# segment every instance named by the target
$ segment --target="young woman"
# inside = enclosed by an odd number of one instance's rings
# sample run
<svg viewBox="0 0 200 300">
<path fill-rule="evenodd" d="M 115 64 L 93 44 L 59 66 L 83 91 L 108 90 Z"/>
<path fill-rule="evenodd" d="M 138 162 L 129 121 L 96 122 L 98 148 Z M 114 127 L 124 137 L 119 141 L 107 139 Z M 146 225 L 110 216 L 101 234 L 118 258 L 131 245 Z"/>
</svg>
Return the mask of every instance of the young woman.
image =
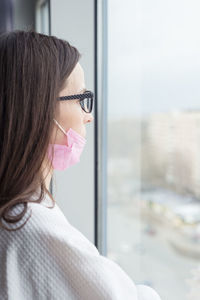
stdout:
<svg viewBox="0 0 200 300">
<path fill-rule="evenodd" d="M 8 300 L 59 300 L 69 299 L 98 300 L 160 300 L 158 294 L 150 287 L 135 284 L 121 268 L 116 263 L 101 255 L 93 244 L 79 231 L 70 224 L 49 192 L 49 185 L 54 169 L 63 170 L 78 162 L 86 142 L 86 124 L 93 120 L 92 111 L 93 93 L 85 89 L 84 72 L 79 62 L 80 54 L 77 49 L 65 41 L 52 36 L 48 36 L 31 31 L 14 31 L 0 35 L 0 222 L 0 300 Z"/>
</svg>

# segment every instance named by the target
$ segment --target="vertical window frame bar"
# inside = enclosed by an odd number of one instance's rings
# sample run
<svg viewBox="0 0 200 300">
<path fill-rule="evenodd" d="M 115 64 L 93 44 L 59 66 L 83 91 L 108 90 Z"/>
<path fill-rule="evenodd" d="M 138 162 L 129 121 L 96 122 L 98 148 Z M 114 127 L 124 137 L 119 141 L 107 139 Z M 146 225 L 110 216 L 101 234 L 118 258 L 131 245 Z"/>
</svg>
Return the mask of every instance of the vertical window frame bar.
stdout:
<svg viewBox="0 0 200 300">
<path fill-rule="evenodd" d="M 95 236 L 94 238 L 96 246 L 101 254 L 107 256 L 107 56 L 107 0 L 99 1 L 95 0 L 94 10 L 95 37 L 94 35 L 95 58 L 94 69 L 95 79 L 95 115 L 94 144 L 95 150 L 94 152 L 95 160 L 94 164 L 95 170 L 94 174 L 95 178 L 95 193 L 94 214 L 95 226 L 94 230 Z"/>
</svg>

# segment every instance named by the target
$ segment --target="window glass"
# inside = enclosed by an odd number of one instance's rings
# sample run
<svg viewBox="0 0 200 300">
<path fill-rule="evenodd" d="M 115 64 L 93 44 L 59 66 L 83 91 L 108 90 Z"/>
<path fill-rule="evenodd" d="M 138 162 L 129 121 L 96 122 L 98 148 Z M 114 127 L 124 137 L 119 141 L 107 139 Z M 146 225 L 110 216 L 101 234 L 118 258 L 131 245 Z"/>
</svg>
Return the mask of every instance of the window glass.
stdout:
<svg viewBox="0 0 200 300">
<path fill-rule="evenodd" d="M 115 0 L 108 0 L 108 7 L 108 192 L 108 234 L 107 238 L 108 256 L 117 262 L 131 277 L 135 282 L 149 285 L 156 289 L 163 299 L 178 300 L 199 299 L 194 287 L 199 285 L 195 276 L 200 257 L 200 91 L 199 87 L 200 73 L 200 37 L 199 33 L 200 23 L 199 13 L 200 3 L 196 0 L 187 1 L 177 0 L 160 1 L 156 0 L 127 0 L 123 1 Z"/>
<path fill-rule="evenodd" d="M 49 16 L 49 1 L 45 0 L 41 0 L 43 1 L 38 1 L 36 7 L 36 28 L 37 32 L 38 32 L 49 35 L 49 21 L 50 23 Z"/>
</svg>

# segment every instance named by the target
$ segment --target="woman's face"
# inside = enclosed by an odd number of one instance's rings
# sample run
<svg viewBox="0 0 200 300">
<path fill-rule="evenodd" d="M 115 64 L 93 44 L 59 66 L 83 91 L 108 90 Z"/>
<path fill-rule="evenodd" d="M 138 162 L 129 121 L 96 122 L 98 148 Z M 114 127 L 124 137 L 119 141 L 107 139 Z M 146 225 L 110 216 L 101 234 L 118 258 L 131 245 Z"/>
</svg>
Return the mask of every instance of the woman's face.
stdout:
<svg viewBox="0 0 200 300">
<path fill-rule="evenodd" d="M 92 113 L 87 113 L 81 109 L 80 103 L 78 99 L 73 99 L 75 100 L 58 101 L 59 108 L 60 118 L 56 120 L 63 128 L 66 132 L 71 128 L 85 138 L 86 136 L 86 123 L 93 121 L 93 117 Z M 68 78 L 68 82 L 64 88 L 59 94 L 59 96 L 66 96 L 75 94 L 79 94 L 83 93 L 86 88 L 85 87 L 84 72 L 79 62 L 74 69 Z M 55 128 L 57 126 L 55 123 L 53 134 L 53 139 L 52 143 L 61 144 L 67 144 L 67 136 L 59 129 Z M 54 140 L 56 131 L 57 130 L 56 138 L 54 142 Z"/>
</svg>

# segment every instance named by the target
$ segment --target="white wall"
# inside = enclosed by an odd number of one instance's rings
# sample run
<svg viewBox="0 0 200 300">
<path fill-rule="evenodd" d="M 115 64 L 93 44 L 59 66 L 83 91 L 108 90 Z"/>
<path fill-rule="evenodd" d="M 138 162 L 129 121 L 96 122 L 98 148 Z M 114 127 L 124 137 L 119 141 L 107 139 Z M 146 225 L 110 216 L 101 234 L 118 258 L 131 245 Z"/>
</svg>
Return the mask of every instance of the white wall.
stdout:
<svg viewBox="0 0 200 300">
<path fill-rule="evenodd" d="M 71 224 L 83 233 L 90 241 L 94 242 L 94 137 L 94 123 L 87 123 L 87 142 L 79 163 L 64 171 L 54 171 L 53 188 L 53 196 L 55 197 L 56 201 Z M 84 70 L 85 76 L 86 88 L 94 91 L 94 31 L 93 0 L 86 0 L 82 1 L 76 0 L 71 1 L 67 0 L 51 0 L 51 34 L 66 40 L 76 47 L 82 55 L 80 62 Z"/>
</svg>

